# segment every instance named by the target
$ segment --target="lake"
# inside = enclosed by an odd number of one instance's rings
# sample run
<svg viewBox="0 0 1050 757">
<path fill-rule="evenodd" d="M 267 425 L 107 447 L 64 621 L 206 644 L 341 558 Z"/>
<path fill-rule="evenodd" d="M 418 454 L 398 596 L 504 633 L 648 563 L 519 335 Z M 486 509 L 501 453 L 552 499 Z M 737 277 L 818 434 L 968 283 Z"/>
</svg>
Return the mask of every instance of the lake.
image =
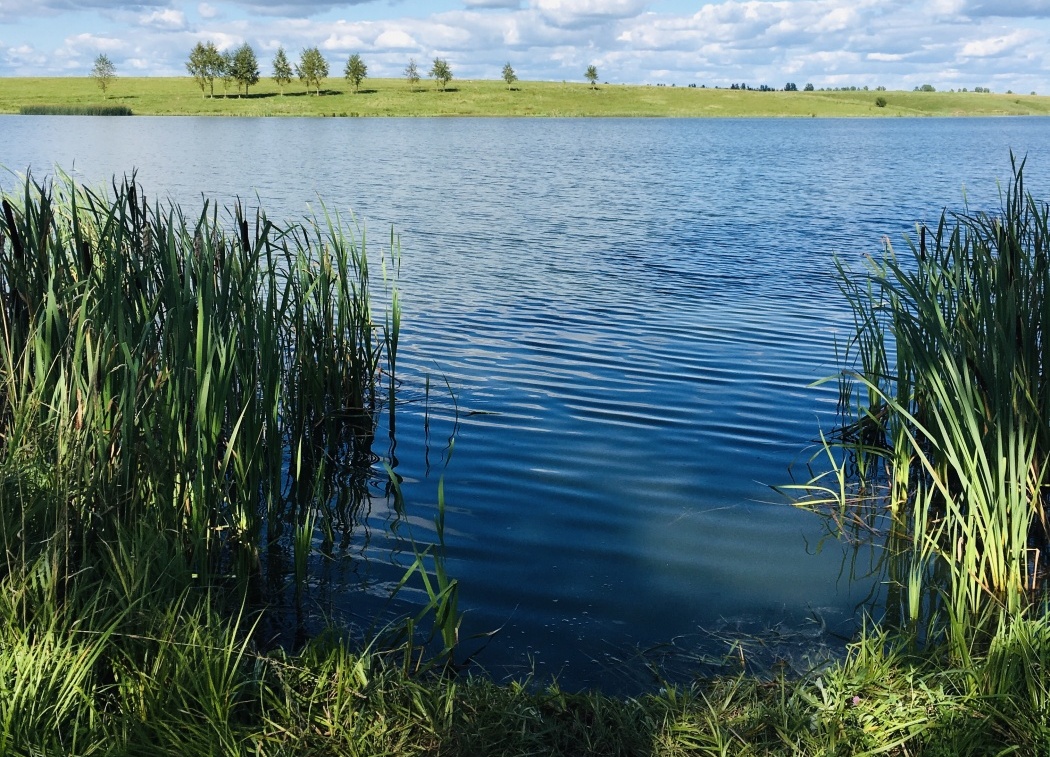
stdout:
<svg viewBox="0 0 1050 757">
<path fill-rule="evenodd" d="M 195 214 L 203 196 L 226 206 L 239 196 L 280 222 L 325 207 L 361 224 L 377 263 L 393 227 L 400 238 L 403 321 L 396 448 L 376 447 L 404 479 L 404 519 L 378 495 L 354 536 L 336 556 L 315 560 L 313 614 L 365 626 L 411 559 L 411 541 L 433 541 L 439 482 L 445 487 L 447 568 L 460 582 L 463 637 L 501 629 L 476 659 L 497 679 L 533 672 L 569 685 L 629 691 L 652 683 L 648 664 L 667 664 L 672 672 L 742 654 L 764 664 L 843 648 L 873 587 L 872 580 L 851 582 L 839 544 L 821 544 L 822 524 L 769 488 L 807 475 L 814 439 L 835 422 L 835 387 L 809 384 L 836 371 L 836 347 L 848 337 L 851 320 L 835 283 L 834 256 L 858 265 L 888 237 L 899 250 L 917 222 L 936 223 L 942 208 L 996 209 L 999 182 L 1010 178 L 1009 150 L 1028 156 L 1027 185 L 1044 200 L 1050 187 L 1050 119 L 711 120 L 82 118 L 0 116 L 0 165 L 44 177 L 57 165 L 94 186 L 134 170 L 149 197 L 173 199 Z M 0 185 L 10 191 L 18 179 L 4 173 Z M 483 643 L 466 639 L 467 653 Z"/>
</svg>

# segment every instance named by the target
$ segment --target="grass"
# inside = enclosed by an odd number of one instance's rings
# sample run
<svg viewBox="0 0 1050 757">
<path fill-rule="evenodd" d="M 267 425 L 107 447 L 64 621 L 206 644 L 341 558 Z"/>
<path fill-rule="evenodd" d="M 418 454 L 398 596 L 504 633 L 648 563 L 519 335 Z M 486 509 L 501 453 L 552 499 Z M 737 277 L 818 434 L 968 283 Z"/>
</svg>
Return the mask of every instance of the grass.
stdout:
<svg viewBox="0 0 1050 757">
<path fill-rule="evenodd" d="M 216 606 L 207 591 L 167 597 L 167 586 L 124 592 L 112 576 L 123 571 L 116 559 L 64 587 L 42 562 L 25 575 L 6 575 L 0 596 L 0 748 L 5 754 L 422 755 L 643 755 L 660 756 L 740 754 L 801 755 L 849 754 L 982 755 L 1009 744 L 1021 754 L 1044 753 L 1050 741 L 1046 630 L 1020 625 L 984 660 L 963 671 L 936 657 L 916 657 L 884 635 L 870 634 L 842 662 L 799 679 L 726 676 L 622 699 L 595 692 L 570 693 L 551 683 L 521 682 L 498 684 L 482 676 L 453 677 L 407 670 L 396 650 L 352 650 L 334 634 L 317 636 L 298 652 L 260 651 L 255 624 L 234 605 Z M 168 553 L 137 573 L 162 583 Z M 126 542 L 148 547 L 150 535 L 127 535 Z"/>
<path fill-rule="evenodd" d="M 332 77 L 325 82 L 320 98 L 310 94 L 297 82 L 286 87 L 283 95 L 270 78 L 265 78 L 244 97 L 237 97 L 232 88 L 227 98 L 218 82 L 216 98 L 204 97 L 191 78 L 121 78 L 114 81 L 109 95 L 113 103 L 132 108 L 139 115 L 312 116 L 528 116 L 551 117 L 614 116 L 683 117 L 837 117 L 1050 115 L 1050 96 L 970 93 L 878 92 L 766 92 L 637 85 L 601 84 L 593 91 L 586 82 L 516 82 L 512 90 L 501 81 L 477 80 L 453 80 L 445 92 L 438 91 L 434 83 L 426 80 L 413 87 L 401 79 L 366 79 L 357 94 L 346 80 Z M 97 88 L 91 78 L 7 78 L 0 92 L 0 113 L 18 113 L 24 107 L 43 105 L 82 106 L 97 103 Z M 876 104 L 879 97 L 887 102 L 882 108 Z"/>
</svg>

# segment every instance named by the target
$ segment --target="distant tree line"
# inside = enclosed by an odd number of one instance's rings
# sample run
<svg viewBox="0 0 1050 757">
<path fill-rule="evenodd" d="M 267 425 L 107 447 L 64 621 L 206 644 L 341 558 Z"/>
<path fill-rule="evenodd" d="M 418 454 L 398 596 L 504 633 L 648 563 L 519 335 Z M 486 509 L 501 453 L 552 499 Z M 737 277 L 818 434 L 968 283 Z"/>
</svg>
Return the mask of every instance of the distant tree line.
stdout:
<svg viewBox="0 0 1050 757">
<path fill-rule="evenodd" d="M 228 95 L 229 84 L 236 84 L 236 93 L 247 95 L 249 88 L 260 81 L 260 69 L 254 50 L 247 42 L 232 50 L 220 51 L 214 43 L 198 41 L 191 52 L 185 66 L 205 97 L 215 97 L 215 80 L 222 82 L 224 97 Z M 283 47 L 278 49 L 272 62 L 272 77 L 283 95 L 294 74 L 309 91 L 321 96 L 323 83 L 329 77 L 329 64 L 317 46 L 302 49 L 297 63 L 290 62 Z M 359 53 L 353 53 L 347 60 L 344 69 L 344 76 L 357 94 L 368 74 L 368 67 Z M 438 89 L 444 91 L 454 77 L 447 60 L 436 56 L 426 75 L 434 80 Z M 104 94 L 115 75 L 112 64 L 104 55 L 100 55 L 92 74 Z M 796 82 L 787 82 L 780 90 L 765 83 L 753 88 L 744 82 L 730 84 L 729 90 L 769 92 L 799 92 Z M 411 59 L 402 74 L 411 87 L 415 87 L 421 79 L 421 71 L 415 60 Z M 502 77 L 510 90 L 518 78 L 511 64 L 507 61 L 502 70 Z M 595 90 L 599 77 L 597 67 L 591 64 L 584 71 L 583 77 Z M 821 87 L 819 91 L 869 91 L 869 86 Z M 917 92 L 936 92 L 934 85 L 924 84 L 913 88 Z M 806 83 L 802 89 L 806 92 L 817 91 L 812 83 Z M 991 93 L 988 87 L 974 87 L 972 92 Z M 874 91 L 885 92 L 887 87 L 877 86 Z M 697 84 L 689 84 L 689 88 L 697 88 Z M 958 92 L 968 92 L 964 87 Z"/>
<path fill-rule="evenodd" d="M 226 97 L 230 83 L 236 83 L 238 96 L 242 87 L 246 96 L 249 87 L 259 83 L 260 73 L 257 58 L 251 46 L 247 42 L 234 50 L 220 51 L 213 41 L 199 42 L 193 48 L 185 65 L 204 96 L 214 98 L 216 79 L 223 84 Z M 272 62 L 272 77 L 282 95 L 295 74 L 307 89 L 320 96 L 322 85 L 329 75 L 329 64 L 317 46 L 302 49 L 298 62 L 292 64 L 282 46 L 278 49 Z M 368 68 L 361 55 L 354 53 L 348 59 L 344 68 L 344 77 L 353 87 L 355 93 L 359 92 L 362 83 L 367 76 Z M 446 59 L 436 57 L 428 73 L 440 90 L 445 90 L 454 75 Z M 411 86 L 420 81 L 419 67 L 411 59 L 403 74 Z M 504 67 L 502 74 L 509 87 L 518 78 L 508 62 Z"/>
<path fill-rule="evenodd" d="M 245 43 L 234 50 L 219 51 L 212 41 L 205 42 L 197 42 L 191 52 L 185 67 L 203 93 L 208 90 L 207 96 L 214 97 L 214 86 L 216 78 L 223 83 L 225 97 L 231 82 L 236 82 L 238 95 L 242 86 L 246 96 L 249 87 L 259 83 L 260 73 L 256 55 L 249 44 Z"/>
</svg>

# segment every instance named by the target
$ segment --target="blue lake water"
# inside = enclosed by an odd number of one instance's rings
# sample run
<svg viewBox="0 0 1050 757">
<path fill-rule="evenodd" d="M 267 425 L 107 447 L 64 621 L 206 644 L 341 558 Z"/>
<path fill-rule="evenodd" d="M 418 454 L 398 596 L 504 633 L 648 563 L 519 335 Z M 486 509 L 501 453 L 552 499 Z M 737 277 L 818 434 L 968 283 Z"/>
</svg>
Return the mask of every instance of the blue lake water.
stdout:
<svg viewBox="0 0 1050 757">
<path fill-rule="evenodd" d="M 323 204 L 362 225 L 377 259 L 393 227 L 401 238 L 403 321 L 396 463 L 408 509 L 402 522 L 378 496 L 360 530 L 335 558 L 316 561 L 316 613 L 365 624 L 410 561 L 410 539 L 433 541 L 438 482 L 444 480 L 448 569 L 460 582 L 464 637 L 501 628 L 477 661 L 497 678 L 532 670 L 570 685 L 628 689 L 645 683 L 645 663 L 670 651 L 717 660 L 739 639 L 752 638 L 746 652 L 798 658 L 849 636 L 871 582 L 849 583 L 838 545 L 815 549 L 823 532 L 819 520 L 788 505 L 769 486 L 802 477 L 819 430 L 834 423 L 835 388 L 808 385 L 836 371 L 835 344 L 848 337 L 850 322 L 834 278 L 834 256 L 856 263 L 881 250 L 884 236 L 900 247 L 917 222 L 935 223 L 942 208 L 995 209 L 1000 182 L 1010 178 L 1009 149 L 1028 157 L 1028 186 L 1044 199 L 1050 186 L 1050 119 L 661 120 L 73 118 L 0 116 L 0 165 L 42 177 L 57 165 L 95 186 L 134 170 L 147 193 L 195 208 L 202 195 L 223 205 L 239 197 L 280 219 L 298 218 Z M 11 190 L 18 180 L 5 173 L 0 185 Z"/>
</svg>

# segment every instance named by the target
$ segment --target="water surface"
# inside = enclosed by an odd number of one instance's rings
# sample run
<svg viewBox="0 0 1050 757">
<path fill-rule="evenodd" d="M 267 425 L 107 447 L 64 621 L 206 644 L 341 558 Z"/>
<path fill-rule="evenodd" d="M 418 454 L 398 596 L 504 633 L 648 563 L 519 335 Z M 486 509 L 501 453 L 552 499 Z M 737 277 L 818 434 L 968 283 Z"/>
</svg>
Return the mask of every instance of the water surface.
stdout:
<svg viewBox="0 0 1050 757">
<path fill-rule="evenodd" d="M 0 165 L 42 176 L 58 164 L 92 185 L 135 170 L 147 193 L 193 207 L 200 200 L 260 202 L 274 219 L 299 217 L 320 204 L 362 224 L 371 250 L 385 247 L 393 225 L 401 240 L 404 317 L 400 357 L 401 399 L 395 455 L 409 511 L 403 523 L 377 501 L 365 525 L 338 558 L 318 565 L 320 611 L 362 624 L 400 574 L 409 555 L 407 537 L 432 540 L 438 481 L 444 477 L 448 569 L 460 581 L 464 636 L 502 628 L 478 660 L 497 677 L 532 669 L 570 684 L 629 688 L 645 681 L 635 652 L 662 644 L 718 659 L 742 634 L 763 633 L 776 655 L 841 643 L 871 585 L 844 580 L 841 548 L 815 549 L 823 532 L 818 520 L 788 506 L 770 487 L 804 475 L 813 439 L 834 421 L 835 391 L 808 385 L 836 370 L 835 351 L 851 324 L 833 277 L 835 255 L 857 265 L 888 237 L 898 248 L 917 222 L 935 222 L 943 207 L 997 208 L 998 181 L 1010 179 L 1009 150 L 1028 155 L 1030 187 L 1045 198 L 1050 167 L 1050 119 L 716 120 L 310 119 L 0 117 Z"/>
</svg>

